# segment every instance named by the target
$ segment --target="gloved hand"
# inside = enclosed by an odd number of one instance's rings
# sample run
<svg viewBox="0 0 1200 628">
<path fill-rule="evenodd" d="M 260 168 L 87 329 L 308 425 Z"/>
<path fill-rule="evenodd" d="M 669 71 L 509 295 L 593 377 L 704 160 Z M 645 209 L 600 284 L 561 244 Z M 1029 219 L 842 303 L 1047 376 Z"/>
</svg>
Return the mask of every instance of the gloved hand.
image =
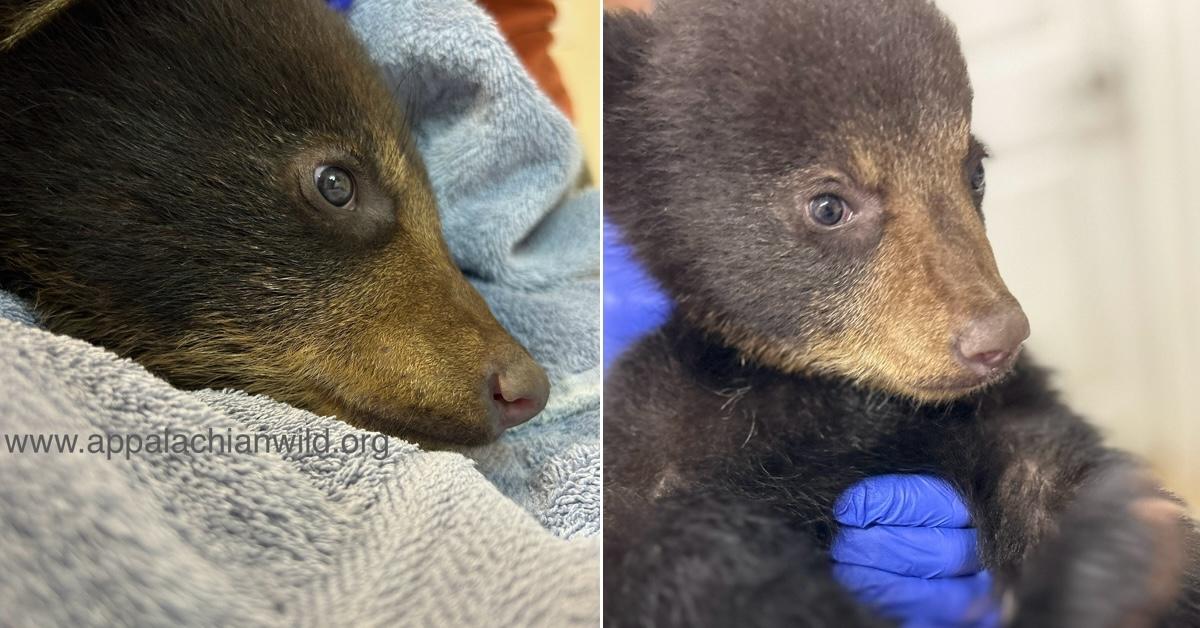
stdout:
<svg viewBox="0 0 1200 628">
<path fill-rule="evenodd" d="M 632 252 L 622 241 L 616 227 L 606 222 L 604 228 L 604 365 L 608 367 L 619 354 L 640 337 L 665 322 L 672 308 L 670 300 L 661 291 L 633 257 Z"/>
<path fill-rule="evenodd" d="M 969 513 L 959 494 L 942 479 L 919 475 L 888 475 L 870 478 L 851 487 L 836 501 L 834 514 L 841 527 L 832 547 L 835 576 L 858 600 L 910 628 L 970 626 L 981 628 L 999 626 L 999 607 L 992 597 L 990 574 L 982 569 L 978 555 L 976 531 L 971 525 Z"/>
</svg>

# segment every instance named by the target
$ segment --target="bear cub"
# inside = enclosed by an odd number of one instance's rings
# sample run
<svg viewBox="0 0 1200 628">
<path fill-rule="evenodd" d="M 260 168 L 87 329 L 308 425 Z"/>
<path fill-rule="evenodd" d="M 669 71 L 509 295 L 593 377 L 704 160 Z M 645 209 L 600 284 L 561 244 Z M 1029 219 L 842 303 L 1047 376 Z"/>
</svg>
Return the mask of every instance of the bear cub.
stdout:
<svg viewBox="0 0 1200 628">
<path fill-rule="evenodd" d="M 1044 371 L 1020 353 L 1030 324 L 1000 277 L 984 230 L 985 147 L 971 132 L 972 91 L 954 28 L 928 0 L 762 0 L 748 4 L 663 0 L 652 14 L 615 13 L 605 16 L 605 199 L 607 214 L 677 306 L 669 321 L 623 354 L 607 376 L 605 398 L 605 622 L 612 626 L 886 626 L 892 623 L 856 603 L 833 579 L 827 550 L 836 531 L 832 510 L 837 497 L 858 480 L 886 473 L 921 473 L 942 476 L 966 498 L 1009 625 L 1066 627 L 1200 625 L 1200 593 L 1195 526 L 1132 458 L 1105 445 L 1095 429 L 1058 399 Z"/>
<path fill-rule="evenodd" d="M 183 387 L 232 387 L 259 393 L 365 427 L 431 442 L 482 443 L 539 413 L 546 404 L 549 387 L 545 372 L 503 328 L 452 261 L 441 233 L 435 200 L 404 112 L 342 17 L 317 0 L 0 0 L 0 171 L 5 173 L 5 194 L 0 195 L 0 281 L 33 302 L 47 327 L 106 347 Z"/>
</svg>

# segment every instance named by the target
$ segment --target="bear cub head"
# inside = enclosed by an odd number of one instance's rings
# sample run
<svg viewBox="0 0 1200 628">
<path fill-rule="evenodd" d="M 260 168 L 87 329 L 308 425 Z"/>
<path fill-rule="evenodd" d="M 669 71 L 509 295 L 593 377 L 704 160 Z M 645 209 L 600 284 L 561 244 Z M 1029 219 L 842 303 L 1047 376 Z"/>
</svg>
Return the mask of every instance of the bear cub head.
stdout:
<svg viewBox="0 0 1200 628">
<path fill-rule="evenodd" d="M 972 92 L 955 30 L 928 0 L 767 0 L 744 7 L 698 0 L 670 0 L 648 15 L 616 12 L 605 17 L 605 207 L 639 257 L 677 303 L 679 315 L 750 360 L 786 371 L 830 374 L 921 401 L 934 402 L 957 398 L 1000 380 L 1011 368 L 1029 331 L 1027 319 L 999 275 L 985 232 L 982 212 L 985 149 L 971 131 Z"/>
<path fill-rule="evenodd" d="M 360 426 L 439 442 L 480 443 L 537 414 L 545 405 L 549 388 L 545 372 L 502 327 L 453 263 L 442 237 L 434 198 L 404 113 L 342 18 L 317 0 L 3 0 L 0 5 L 0 153 L 5 192 L 0 198 L 0 267 L 5 285 L 31 297 L 49 328 L 101 344 L 183 387 L 236 387 L 345 419 Z"/>
</svg>

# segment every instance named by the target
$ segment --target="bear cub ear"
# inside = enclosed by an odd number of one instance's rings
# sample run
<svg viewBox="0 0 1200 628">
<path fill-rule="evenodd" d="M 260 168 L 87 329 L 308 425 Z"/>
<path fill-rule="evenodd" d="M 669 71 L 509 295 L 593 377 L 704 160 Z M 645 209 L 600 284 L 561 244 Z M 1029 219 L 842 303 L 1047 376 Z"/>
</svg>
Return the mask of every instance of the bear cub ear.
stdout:
<svg viewBox="0 0 1200 628">
<path fill-rule="evenodd" d="M 603 62 L 604 96 L 607 103 L 622 100 L 626 91 L 636 84 L 639 70 L 645 64 L 655 32 L 655 26 L 648 15 L 628 10 L 617 10 L 605 12 L 603 28 L 604 45 Z"/>
<path fill-rule="evenodd" d="M 10 50 L 20 41 L 44 26 L 78 0 L 0 0 L 0 53 Z"/>
</svg>

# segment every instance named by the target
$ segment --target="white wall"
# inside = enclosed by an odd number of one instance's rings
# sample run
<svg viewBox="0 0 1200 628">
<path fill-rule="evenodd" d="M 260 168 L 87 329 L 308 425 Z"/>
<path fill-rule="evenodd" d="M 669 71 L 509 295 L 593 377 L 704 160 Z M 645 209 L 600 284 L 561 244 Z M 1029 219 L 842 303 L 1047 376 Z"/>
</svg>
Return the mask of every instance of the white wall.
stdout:
<svg viewBox="0 0 1200 628">
<path fill-rule="evenodd" d="M 554 42 L 550 52 L 558 66 L 571 99 L 575 126 L 579 134 L 589 169 L 597 181 L 602 171 L 601 164 L 601 54 L 602 8 L 596 2 L 580 0 L 555 0 L 558 16 L 553 27 Z"/>
<path fill-rule="evenodd" d="M 976 130 L 996 155 L 989 165 L 987 212 L 989 230 L 1002 273 L 1030 316 L 1033 331 L 1029 347 L 1044 362 L 1056 368 L 1067 398 L 1106 430 L 1116 444 L 1145 456 L 1156 466 L 1168 486 L 1200 507 L 1200 214 L 1200 0 L 941 0 L 937 2 L 959 26 L 976 91 Z"/>
</svg>

